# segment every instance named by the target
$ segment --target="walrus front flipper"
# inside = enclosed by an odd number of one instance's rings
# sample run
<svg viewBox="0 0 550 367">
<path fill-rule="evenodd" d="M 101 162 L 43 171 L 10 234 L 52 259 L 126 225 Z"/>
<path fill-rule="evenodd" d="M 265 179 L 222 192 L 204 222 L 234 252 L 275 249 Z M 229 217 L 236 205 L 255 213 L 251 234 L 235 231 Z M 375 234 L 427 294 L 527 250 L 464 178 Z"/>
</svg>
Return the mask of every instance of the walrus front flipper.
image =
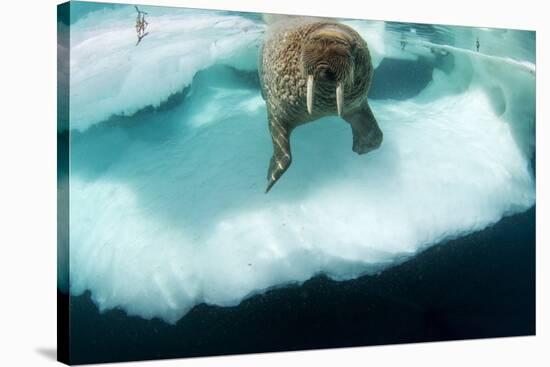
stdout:
<svg viewBox="0 0 550 367">
<path fill-rule="evenodd" d="M 345 112 L 342 117 L 351 125 L 353 136 L 353 145 L 352 150 L 359 154 L 364 154 L 378 148 L 382 142 L 383 135 L 368 103 L 364 101 L 361 106 L 348 112 Z"/>
<path fill-rule="evenodd" d="M 285 124 L 277 121 L 269 116 L 269 127 L 272 139 L 274 152 L 270 162 L 267 178 L 268 184 L 265 192 L 267 193 L 289 167 L 292 160 L 290 148 L 290 128 Z"/>
</svg>

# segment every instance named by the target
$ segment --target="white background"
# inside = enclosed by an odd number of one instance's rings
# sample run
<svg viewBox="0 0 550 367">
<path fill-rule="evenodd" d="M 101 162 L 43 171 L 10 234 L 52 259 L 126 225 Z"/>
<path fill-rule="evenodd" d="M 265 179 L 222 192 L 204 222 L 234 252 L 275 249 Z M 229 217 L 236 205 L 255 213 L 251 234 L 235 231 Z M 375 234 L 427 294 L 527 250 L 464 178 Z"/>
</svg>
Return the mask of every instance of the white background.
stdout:
<svg viewBox="0 0 550 367">
<path fill-rule="evenodd" d="M 0 216 L 0 366 L 38 366 L 55 364 L 56 338 L 56 46 L 56 0 L 4 1 L 0 7 Z M 275 1 L 231 0 L 150 0 L 133 3 L 295 14 L 303 14 L 432 23 L 511 28 L 534 29 L 537 35 L 537 337 L 527 337 L 436 343 L 240 356 L 174 360 L 121 364 L 117 365 L 164 366 L 325 366 L 341 365 L 352 366 L 398 365 L 444 366 L 541 366 L 550 362 L 548 312 L 548 271 L 544 268 L 548 262 L 548 202 L 548 146 L 544 141 L 550 138 L 548 126 L 548 77 L 549 21 L 543 1 L 518 0 L 509 2 L 421 0 L 317 0 L 279 0 Z"/>
</svg>

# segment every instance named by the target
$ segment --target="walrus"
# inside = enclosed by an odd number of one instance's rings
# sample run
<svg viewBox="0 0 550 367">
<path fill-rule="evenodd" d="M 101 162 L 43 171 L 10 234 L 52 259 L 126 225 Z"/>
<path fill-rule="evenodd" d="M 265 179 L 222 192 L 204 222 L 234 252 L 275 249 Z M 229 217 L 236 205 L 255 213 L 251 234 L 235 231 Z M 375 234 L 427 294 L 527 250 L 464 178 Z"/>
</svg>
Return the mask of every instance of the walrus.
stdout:
<svg viewBox="0 0 550 367">
<path fill-rule="evenodd" d="M 266 193 L 271 189 L 289 167 L 292 161 L 290 142 L 291 131 L 298 126 L 329 115 L 338 115 L 351 125 L 353 140 L 352 150 L 359 154 L 364 154 L 380 146 L 383 136 L 367 100 L 367 95 L 373 75 L 373 68 L 367 44 L 358 33 L 349 26 L 330 20 L 316 18 L 294 17 L 282 18 L 271 22 L 261 45 L 259 54 L 258 67 L 262 96 L 266 103 L 269 129 L 272 139 L 274 153 L 269 164 Z"/>
</svg>

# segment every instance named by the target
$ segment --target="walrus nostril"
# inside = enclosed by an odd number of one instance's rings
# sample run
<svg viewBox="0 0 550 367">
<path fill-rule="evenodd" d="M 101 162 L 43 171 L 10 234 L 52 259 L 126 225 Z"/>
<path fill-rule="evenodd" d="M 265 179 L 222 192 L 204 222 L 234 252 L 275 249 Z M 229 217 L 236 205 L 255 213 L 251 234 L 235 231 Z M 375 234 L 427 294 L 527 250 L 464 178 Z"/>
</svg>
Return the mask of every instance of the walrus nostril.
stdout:
<svg viewBox="0 0 550 367">
<path fill-rule="evenodd" d="M 336 72 L 331 69 L 327 66 L 323 66 L 321 67 L 317 67 L 317 75 L 319 79 L 321 79 L 329 81 L 336 81 L 337 77 L 337 76 Z"/>
</svg>

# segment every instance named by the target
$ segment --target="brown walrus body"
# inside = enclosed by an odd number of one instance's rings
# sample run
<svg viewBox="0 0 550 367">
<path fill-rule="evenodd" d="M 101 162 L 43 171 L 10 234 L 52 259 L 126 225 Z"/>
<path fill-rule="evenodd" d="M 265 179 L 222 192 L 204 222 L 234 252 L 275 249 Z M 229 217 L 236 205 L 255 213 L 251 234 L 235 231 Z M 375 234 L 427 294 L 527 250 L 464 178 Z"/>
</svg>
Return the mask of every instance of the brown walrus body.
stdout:
<svg viewBox="0 0 550 367">
<path fill-rule="evenodd" d="M 259 63 L 259 75 L 262 88 L 262 95 L 266 102 L 270 131 L 273 143 L 274 153 L 269 166 L 267 192 L 290 166 L 292 158 L 290 147 L 290 134 L 295 127 L 329 115 L 339 115 L 351 125 L 353 136 L 353 151 L 359 154 L 363 154 L 380 146 L 382 139 L 382 133 L 367 102 L 367 94 L 373 74 L 373 68 L 366 42 L 350 27 L 335 22 L 311 18 L 294 17 L 276 22 L 269 27 L 260 52 Z"/>
</svg>

